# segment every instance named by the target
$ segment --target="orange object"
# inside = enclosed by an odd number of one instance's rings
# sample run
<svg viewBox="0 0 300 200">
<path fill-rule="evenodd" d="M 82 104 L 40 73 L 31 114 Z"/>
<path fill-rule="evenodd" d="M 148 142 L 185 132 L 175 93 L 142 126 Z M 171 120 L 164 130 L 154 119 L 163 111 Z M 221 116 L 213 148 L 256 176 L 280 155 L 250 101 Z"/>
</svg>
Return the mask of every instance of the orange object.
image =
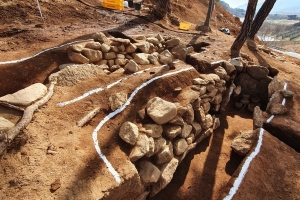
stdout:
<svg viewBox="0 0 300 200">
<path fill-rule="evenodd" d="M 124 1 L 122 0 L 104 0 L 103 3 L 103 7 L 117 10 L 124 10 Z"/>
<path fill-rule="evenodd" d="M 185 22 L 181 22 L 179 28 L 183 30 L 189 30 L 191 26 L 191 24 Z"/>
</svg>

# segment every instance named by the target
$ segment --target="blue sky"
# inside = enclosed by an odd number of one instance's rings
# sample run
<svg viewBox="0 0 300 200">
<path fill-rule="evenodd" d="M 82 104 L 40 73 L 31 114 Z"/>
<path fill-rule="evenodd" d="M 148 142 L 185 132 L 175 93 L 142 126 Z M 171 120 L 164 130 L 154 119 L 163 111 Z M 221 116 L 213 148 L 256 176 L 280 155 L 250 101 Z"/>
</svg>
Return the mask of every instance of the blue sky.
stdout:
<svg viewBox="0 0 300 200">
<path fill-rule="evenodd" d="M 248 3 L 248 0 L 222 0 L 229 4 L 232 8 L 235 8 L 241 5 Z M 258 3 L 260 3 L 264 1 L 265 0 L 259 0 Z"/>
</svg>

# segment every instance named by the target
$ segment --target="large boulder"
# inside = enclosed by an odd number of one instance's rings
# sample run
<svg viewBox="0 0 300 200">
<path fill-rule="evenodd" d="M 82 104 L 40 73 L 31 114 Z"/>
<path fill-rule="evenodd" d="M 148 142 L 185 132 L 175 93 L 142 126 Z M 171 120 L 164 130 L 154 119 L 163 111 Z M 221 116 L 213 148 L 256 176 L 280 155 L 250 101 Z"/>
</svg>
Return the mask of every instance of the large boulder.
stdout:
<svg viewBox="0 0 300 200">
<path fill-rule="evenodd" d="M 31 105 L 32 104 L 36 101 L 42 98 L 47 92 L 47 87 L 44 85 L 40 83 L 36 83 L 16 92 L 12 94 L 9 94 L 2 97 L 0 97 L 0 101 L 6 102 L 14 105 L 27 106 Z"/>
<path fill-rule="evenodd" d="M 151 162 L 147 161 L 141 161 L 139 164 L 139 175 L 141 178 L 142 182 L 146 185 L 152 184 L 157 182 L 160 177 L 161 173 L 161 171 L 154 165 Z"/>
<path fill-rule="evenodd" d="M 174 118 L 177 114 L 177 109 L 175 104 L 164 100 L 158 97 L 155 97 L 148 101 L 146 108 L 147 112 L 147 114 L 158 124 L 163 124 L 169 121 Z"/>
<path fill-rule="evenodd" d="M 134 162 L 141 158 L 146 154 L 149 152 L 149 138 L 144 134 L 139 134 L 138 139 L 135 145 L 131 151 L 129 157 L 132 162 Z"/>
<path fill-rule="evenodd" d="M 126 142 L 132 145 L 136 144 L 138 138 L 139 132 L 138 127 L 134 124 L 128 121 L 123 123 L 120 129 L 119 136 Z"/>
<path fill-rule="evenodd" d="M 258 132 L 259 129 L 255 130 L 253 130 L 241 131 L 239 135 L 232 141 L 231 147 L 233 150 L 233 151 L 242 156 L 245 156 L 251 149 L 253 145 L 257 140 Z"/>
</svg>

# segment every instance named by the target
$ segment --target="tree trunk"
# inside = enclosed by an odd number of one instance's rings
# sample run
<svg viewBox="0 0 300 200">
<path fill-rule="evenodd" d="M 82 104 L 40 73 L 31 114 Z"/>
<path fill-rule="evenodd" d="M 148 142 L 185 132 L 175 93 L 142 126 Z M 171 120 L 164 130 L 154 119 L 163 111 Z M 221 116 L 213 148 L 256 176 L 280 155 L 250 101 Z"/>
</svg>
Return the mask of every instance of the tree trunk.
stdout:
<svg viewBox="0 0 300 200">
<path fill-rule="evenodd" d="M 276 2 L 276 0 L 266 0 L 263 4 L 262 6 L 255 17 L 255 18 L 252 24 L 251 29 L 248 36 L 250 40 L 251 39 L 254 40 L 254 38 L 258 31 L 261 27 L 263 23 L 269 14 L 273 7 Z"/>
<path fill-rule="evenodd" d="M 204 25 L 204 26 L 209 28 L 210 26 L 210 21 L 214 7 L 214 0 L 210 0 L 209 3 L 207 14 L 206 19 Z"/>
<path fill-rule="evenodd" d="M 242 47 L 246 40 L 248 35 L 251 28 L 252 23 L 254 16 L 258 0 L 249 0 L 247 8 L 246 14 L 240 33 L 236 39 L 231 47 L 231 56 L 232 58 L 239 57 L 239 54 Z"/>
<path fill-rule="evenodd" d="M 156 0 L 155 5 L 155 7 L 153 11 L 154 14 L 157 18 L 162 19 L 169 11 L 170 13 L 170 0 Z"/>
</svg>

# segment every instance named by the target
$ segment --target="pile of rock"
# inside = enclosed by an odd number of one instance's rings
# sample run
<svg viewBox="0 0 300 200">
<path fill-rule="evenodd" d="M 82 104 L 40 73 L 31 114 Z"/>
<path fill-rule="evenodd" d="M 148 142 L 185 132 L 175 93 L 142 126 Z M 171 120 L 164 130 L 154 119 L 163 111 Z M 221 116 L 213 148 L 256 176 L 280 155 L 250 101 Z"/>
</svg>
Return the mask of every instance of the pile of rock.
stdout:
<svg viewBox="0 0 300 200">
<path fill-rule="evenodd" d="M 209 110 L 219 111 L 222 101 L 222 97 L 226 90 L 226 81 L 220 77 L 228 79 L 225 68 L 219 67 L 216 71 L 220 74 L 200 74 L 198 78 L 194 78 L 192 86 L 184 89 L 178 95 L 181 103 L 174 103 L 155 97 L 148 101 L 146 107 L 140 110 L 138 114 L 142 122 L 137 124 L 127 121 L 123 123 L 120 129 L 119 135 L 124 141 L 132 146 L 129 158 L 136 166 L 139 172 L 140 177 L 145 187 L 150 186 L 151 190 L 150 195 L 154 196 L 170 182 L 178 165 L 184 158 L 187 153 L 206 137 L 212 134 L 214 130 L 220 125 L 219 119 L 209 114 Z"/>
<path fill-rule="evenodd" d="M 187 54 L 193 52 L 193 47 L 186 48 L 182 43 L 181 45 L 179 38 L 169 37 L 164 37 L 159 34 L 155 37 L 149 37 L 141 36 L 136 38 L 137 42 L 132 43 L 129 39 L 115 38 L 108 38 L 103 32 L 98 32 L 93 35 L 94 42 L 89 42 L 84 45 L 78 44 L 68 46 L 67 52 L 70 60 L 75 63 L 84 64 L 93 64 L 100 65 L 104 72 L 109 73 L 119 70 L 123 72 L 126 70 L 130 72 L 135 72 L 139 70 L 139 65 L 145 65 L 152 64 L 156 65 L 163 64 L 168 64 L 173 62 L 174 58 L 178 58 L 182 60 L 185 60 Z"/>
</svg>

